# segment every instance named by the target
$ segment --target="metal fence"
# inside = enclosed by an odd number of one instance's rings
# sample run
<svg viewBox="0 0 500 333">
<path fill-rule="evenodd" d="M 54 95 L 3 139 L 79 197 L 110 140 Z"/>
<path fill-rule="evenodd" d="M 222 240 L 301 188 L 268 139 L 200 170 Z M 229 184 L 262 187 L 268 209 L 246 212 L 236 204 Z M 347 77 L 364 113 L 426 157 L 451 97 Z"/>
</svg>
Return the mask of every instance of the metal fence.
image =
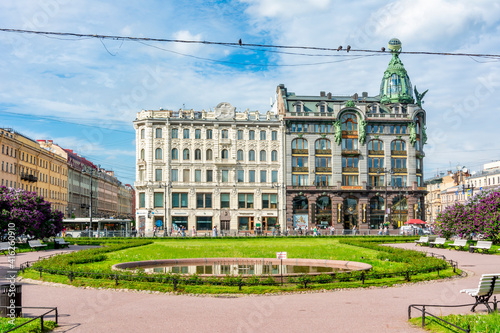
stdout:
<svg viewBox="0 0 500 333">
<path fill-rule="evenodd" d="M 48 311 L 47 311 L 42 314 L 32 318 L 32 319 L 4 332 L 5 333 L 14 331 L 21 327 L 22 327 L 38 319 L 40 319 L 40 328 L 41 332 L 44 332 L 44 323 L 45 317 L 49 315 L 50 313 L 54 312 L 55 319 L 55 323 L 58 324 L 58 311 L 57 307 L 33 307 L 19 306 L 15 306 L 16 309 L 48 309 Z M 9 306 L 0 306 L 3 308 L 9 308 Z"/>
</svg>

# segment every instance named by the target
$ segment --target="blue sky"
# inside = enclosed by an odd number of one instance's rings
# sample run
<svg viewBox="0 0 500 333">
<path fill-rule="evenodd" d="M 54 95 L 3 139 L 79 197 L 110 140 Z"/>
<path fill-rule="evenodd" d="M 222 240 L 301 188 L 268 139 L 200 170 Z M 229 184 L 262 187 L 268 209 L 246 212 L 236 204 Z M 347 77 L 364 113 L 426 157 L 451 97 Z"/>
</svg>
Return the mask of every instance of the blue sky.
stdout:
<svg viewBox="0 0 500 333">
<path fill-rule="evenodd" d="M 133 184 L 135 176 L 135 146 L 132 122 L 140 109 L 179 108 L 209 109 L 221 102 L 229 102 L 239 109 L 268 111 L 277 85 L 283 83 L 289 90 L 301 95 L 318 95 L 321 90 L 344 95 L 365 92 L 377 96 L 382 75 L 390 59 L 389 55 L 368 56 L 356 53 L 347 54 L 294 51 L 303 55 L 272 52 L 255 49 L 209 45 L 126 41 L 41 36 L 0 32 L 0 47 L 3 56 L 0 65 L 0 127 L 10 127 L 34 139 L 50 139 L 115 172 L 121 182 Z M 392 1 L 364 0 L 351 2 L 327 0 L 141 1 L 4 0 L 0 4 L 1 28 L 174 39 L 236 42 L 241 38 L 244 43 L 330 47 L 351 45 L 353 49 L 380 49 L 393 37 L 400 38 L 405 51 L 457 52 L 499 54 L 500 2 L 489 0 L 472 2 L 461 0 L 402 0 Z M 424 106 L 427 112 L 428 144 L 425 148 L 425 178 L 458 165 L 478 171 L 484 163 L 500 159 L 500 144 L 498 139 L 500 63 L 494 59 L 443 56 L 401 55 L 413 84 L 421 91 L 428 89 Z"/>
</svg>

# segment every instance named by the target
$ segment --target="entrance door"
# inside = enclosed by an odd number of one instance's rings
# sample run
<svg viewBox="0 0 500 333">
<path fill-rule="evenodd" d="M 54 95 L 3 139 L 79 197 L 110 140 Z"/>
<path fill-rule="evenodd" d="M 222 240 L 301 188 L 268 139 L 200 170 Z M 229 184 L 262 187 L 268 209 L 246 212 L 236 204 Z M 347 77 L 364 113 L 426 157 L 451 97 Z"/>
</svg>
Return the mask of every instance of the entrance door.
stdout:
<svg viewBox="0 0 500 333">
<path fill-rule="evenodd" d="M 344 229 L 352 229 L 353 227 L 358 225 L 358 210 L 357 208 L 358 204 L 357 199 L 353 198 L 346 198 L 344 201 Z"/>
<path fill-rule="evenodd" d="M 224 220 L 222 220 L 221 223 L 221 230 L 224 231 L 229 231 L 230 229 L 230 221 Z"/>
</svg>

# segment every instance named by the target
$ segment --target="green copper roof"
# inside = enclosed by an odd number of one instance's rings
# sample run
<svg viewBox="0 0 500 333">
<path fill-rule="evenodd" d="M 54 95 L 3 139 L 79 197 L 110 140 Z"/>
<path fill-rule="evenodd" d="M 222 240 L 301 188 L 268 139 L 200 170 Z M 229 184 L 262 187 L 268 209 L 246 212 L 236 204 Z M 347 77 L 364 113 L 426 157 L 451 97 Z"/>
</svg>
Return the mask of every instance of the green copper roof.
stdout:
<svg viewBox="0 0 500 333">
<path fill-rule="evenodd" d="M 392 103 L 402 103 L 406 104 L 410 103 L 414 103 L 411 81 L 403 64 L 399 58 L 400 48 L 401 43 L 396 39 L 392 39 L 389 43 L 389 48 L 392 54 L 392 58 L 385 72 L 381 83 L 380 92 L 380 102 L 385 104 Z M 395 44 L 400 47 L 394 47 Z"/>
</svg>

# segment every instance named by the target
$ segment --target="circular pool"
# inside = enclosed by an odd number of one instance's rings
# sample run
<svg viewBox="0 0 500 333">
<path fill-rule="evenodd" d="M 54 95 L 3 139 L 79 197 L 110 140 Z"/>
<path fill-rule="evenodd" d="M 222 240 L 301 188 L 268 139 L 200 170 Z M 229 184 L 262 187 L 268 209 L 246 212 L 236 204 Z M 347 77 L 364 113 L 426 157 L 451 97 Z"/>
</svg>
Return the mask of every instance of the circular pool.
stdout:
<svg viewBox="0 0 500 333">
<path fill-rule="evenodd" d="M 329 274 L 337 272 L 362 271 L 370 270 L 372 266 L 368 264 L 364 263 L 349 261 L 312 259 L 283 259 L 283 260 L 271 258 L 192 258 L 188 259 L 173 259 L 142 261 L 121 263 L 112 266 L 112 270 L 119 270 L 136 271 L 140 269 L 148 273 L 171 273 L 185 275 L 191 275 L 195 274 L 206 277 L 211 276 L 239 275 L 244 276 L 260 275 L 293 276 L 305 274 L 313 275 L 317 275 L 325 273 Z"/>
</svg>

